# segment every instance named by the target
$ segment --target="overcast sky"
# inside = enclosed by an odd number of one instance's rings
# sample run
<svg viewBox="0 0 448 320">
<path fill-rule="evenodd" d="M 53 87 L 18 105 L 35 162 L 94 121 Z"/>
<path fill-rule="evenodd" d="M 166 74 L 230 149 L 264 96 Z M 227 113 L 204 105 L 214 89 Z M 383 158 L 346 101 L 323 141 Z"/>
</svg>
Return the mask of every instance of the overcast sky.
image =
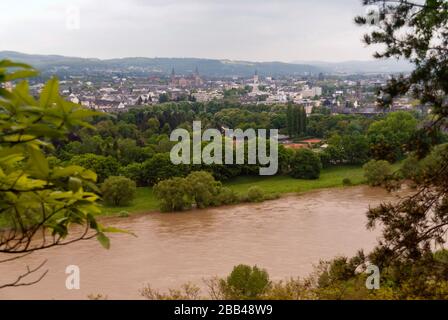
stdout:
<svg viewBox="0 0 448 320">
<path fill-rule="evenodd" d="M 260 61 L 322 60 L 326 61 L 371 60 L 372 49 L 364 47 L 360 39 L 366 30 L 355 25 L 352 18 L 365 12 L 360 0 L 20 0 L 16 1 L 0 0 L 0 50 L 11 50 L 29 53 L 52 54 L 87 57 L 110 58 L 135 56 L 154 57 L 192 57 Z M 76 11 L 80 12 L 79 29 L 76 18 Z"/>
</svg>

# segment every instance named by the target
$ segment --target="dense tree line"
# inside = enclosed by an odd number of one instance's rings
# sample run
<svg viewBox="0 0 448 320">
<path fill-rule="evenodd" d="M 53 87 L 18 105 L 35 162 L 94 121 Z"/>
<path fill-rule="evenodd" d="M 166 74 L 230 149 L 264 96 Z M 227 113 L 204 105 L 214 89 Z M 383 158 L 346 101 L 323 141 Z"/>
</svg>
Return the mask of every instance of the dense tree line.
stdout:
<svg viewBox="0 0 448 320">
<path fill-rule="evenodd" d="M 245 129 L 252 128 L 278 129 L 285 134 L 293 128 L 297 135 L 322 137 L 327 145 L 313 150 L 319 161 L 324 166 L 351 164 L 362 164 L 371 159 L 395 161 L 403 158 L 407 152 L 406 145 L 413 139 L 419 122 L 411 112 L 395 112 L 376 119 L 357 116 L 312 114 L 307 119 L 304 107 L 289 105 L 259 106 L 248 105 L 236 107 L 225 102 L 219 104 L 215 101 L 208 104 L 196 103 L 171 103 L 145 108 L 136 108 L 126 112 L 115 114 L 106 114 L 94 117 L 91 121 L 95 128 L 81 128 L 70 135 L 68 143 L 55 140 L 56 149 L 54 155 L 58 162 L 80 165 L 93 170 L 97 173 L 99 183 L 111 176 L 125 176 L 136 182 L 138 186 L 152 186 L 163 180 L 175 177 L 184 177 L 192 172 L 201 170 L 211 172 L 216 180 L 223 181 L 242 175 L 258 175 L 260 166 L 256 164 L 232 165 L 175 165 L 171 163 L 169 153 L 176 142 L 169 141 L 169 133 L 176 128 L 183 128 L 191 132 L 193 120 L 202 121 L 202 129 L 213 128 L 221 129 L 224 127 Z M 294 155 L 299 152 L 279 146 L 279 174 L 290 174 L 296 177 L 303 177 L 294 173 L 300 157 Z M 205 111 L 211 107 L 215 112 Z"/>
</svg>

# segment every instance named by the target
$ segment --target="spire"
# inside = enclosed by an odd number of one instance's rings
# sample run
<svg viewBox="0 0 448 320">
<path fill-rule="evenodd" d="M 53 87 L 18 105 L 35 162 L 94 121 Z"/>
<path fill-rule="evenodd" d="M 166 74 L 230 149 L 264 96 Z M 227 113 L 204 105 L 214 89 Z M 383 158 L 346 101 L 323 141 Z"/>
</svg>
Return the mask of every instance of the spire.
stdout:
<svg viewBox="0 0 448 320">
<path fill-rule="evenodd" d="M 172 69 L 171 76 L 174 77 L 175 75 L 175 71 L 174 66 Z"/>
</svg>

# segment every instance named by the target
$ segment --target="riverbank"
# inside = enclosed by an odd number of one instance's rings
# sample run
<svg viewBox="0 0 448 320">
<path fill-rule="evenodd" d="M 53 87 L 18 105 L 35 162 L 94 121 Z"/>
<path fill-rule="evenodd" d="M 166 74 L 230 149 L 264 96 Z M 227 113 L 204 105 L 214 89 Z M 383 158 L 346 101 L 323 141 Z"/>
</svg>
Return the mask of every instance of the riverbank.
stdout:
<svg viewBox="0 0 448 320">
<path fill-rule="evenodd" d="M 281 195 L 306 192 L 313 190 L 339 187 L 343 187 L 342 181 L 346 178 L 350 179 L 352 185 L 360 185 L 365 183 L 364 173 L 361 166 L 341 166 L 323 169 L 320 178 L 316 180 L 310 180 L 294 179 L 288 176 L 261 176 L 239 177 L 223 184 L 240 194 L 246 193 L 251 186 L 258 186 L 268 195 L 276 194 Z M 131 205 L 122 207 L 104 207 L 102 216 L 118 215 L 121 212 L 126 212 L 132 214 L 154 212 L 159 210 L 158 201 L 153 193 L 152 188 L 146 187 L 138 188 L 136 196 Z"/>
</svg>

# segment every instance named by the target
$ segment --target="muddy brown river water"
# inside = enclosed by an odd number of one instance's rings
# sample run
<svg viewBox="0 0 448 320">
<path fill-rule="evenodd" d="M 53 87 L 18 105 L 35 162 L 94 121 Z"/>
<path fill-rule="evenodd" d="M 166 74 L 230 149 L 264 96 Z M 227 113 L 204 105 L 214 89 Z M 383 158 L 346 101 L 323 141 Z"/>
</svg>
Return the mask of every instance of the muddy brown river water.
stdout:
<svg viewBox="0 0 448 320">
<path fill-rule="evenodd" d="M 111 238 L 112 244 L 110 250 L 105 250 L 94 240 L 34 253 L 22 259 L 0 265 L 0 284 L 13 279 L 28 266 L 33 267 L 48 258 L 46 267 L 49 271 L 46 277 L 37 284 L 29 287 L 11 288 L 0 290 L 0 299 L 86 299 L 89 294 L 105 294 L 110 299 L 139 299 L 139 291 L 147 282 L 154 288 L 164 290 L 189 282 L 202 285 L 204 278 L 227 275 L 235 265 L 242 263 L 266 268 L 273 279 L 279 280 L 294 276 L 306 276 L 321 259 L 328 259 L 338 255 L 352 255 L 359 249 L 370 250 L 374 245 L 380 231 L 369 232 L 365 230 L 366 218 L 365 213 L 369 206 L 385 201 L 393 201 L 398 197 L 383 190 L 362 186 L 349 188 L 322 190 L 295 196 L 291 195 L 277 200 L 256 204 L 249 204 L 172 214 L 153 213 L 125 218 L 112 218 L 104 220 L 105 224 L 133 231 L 138 237 L 114 233 Z M 81 290 L 67 290 L 65 285 L 66 277 L 65 270 L 68 265 L 76 265 L 80 267 Z"/>
</svg>

